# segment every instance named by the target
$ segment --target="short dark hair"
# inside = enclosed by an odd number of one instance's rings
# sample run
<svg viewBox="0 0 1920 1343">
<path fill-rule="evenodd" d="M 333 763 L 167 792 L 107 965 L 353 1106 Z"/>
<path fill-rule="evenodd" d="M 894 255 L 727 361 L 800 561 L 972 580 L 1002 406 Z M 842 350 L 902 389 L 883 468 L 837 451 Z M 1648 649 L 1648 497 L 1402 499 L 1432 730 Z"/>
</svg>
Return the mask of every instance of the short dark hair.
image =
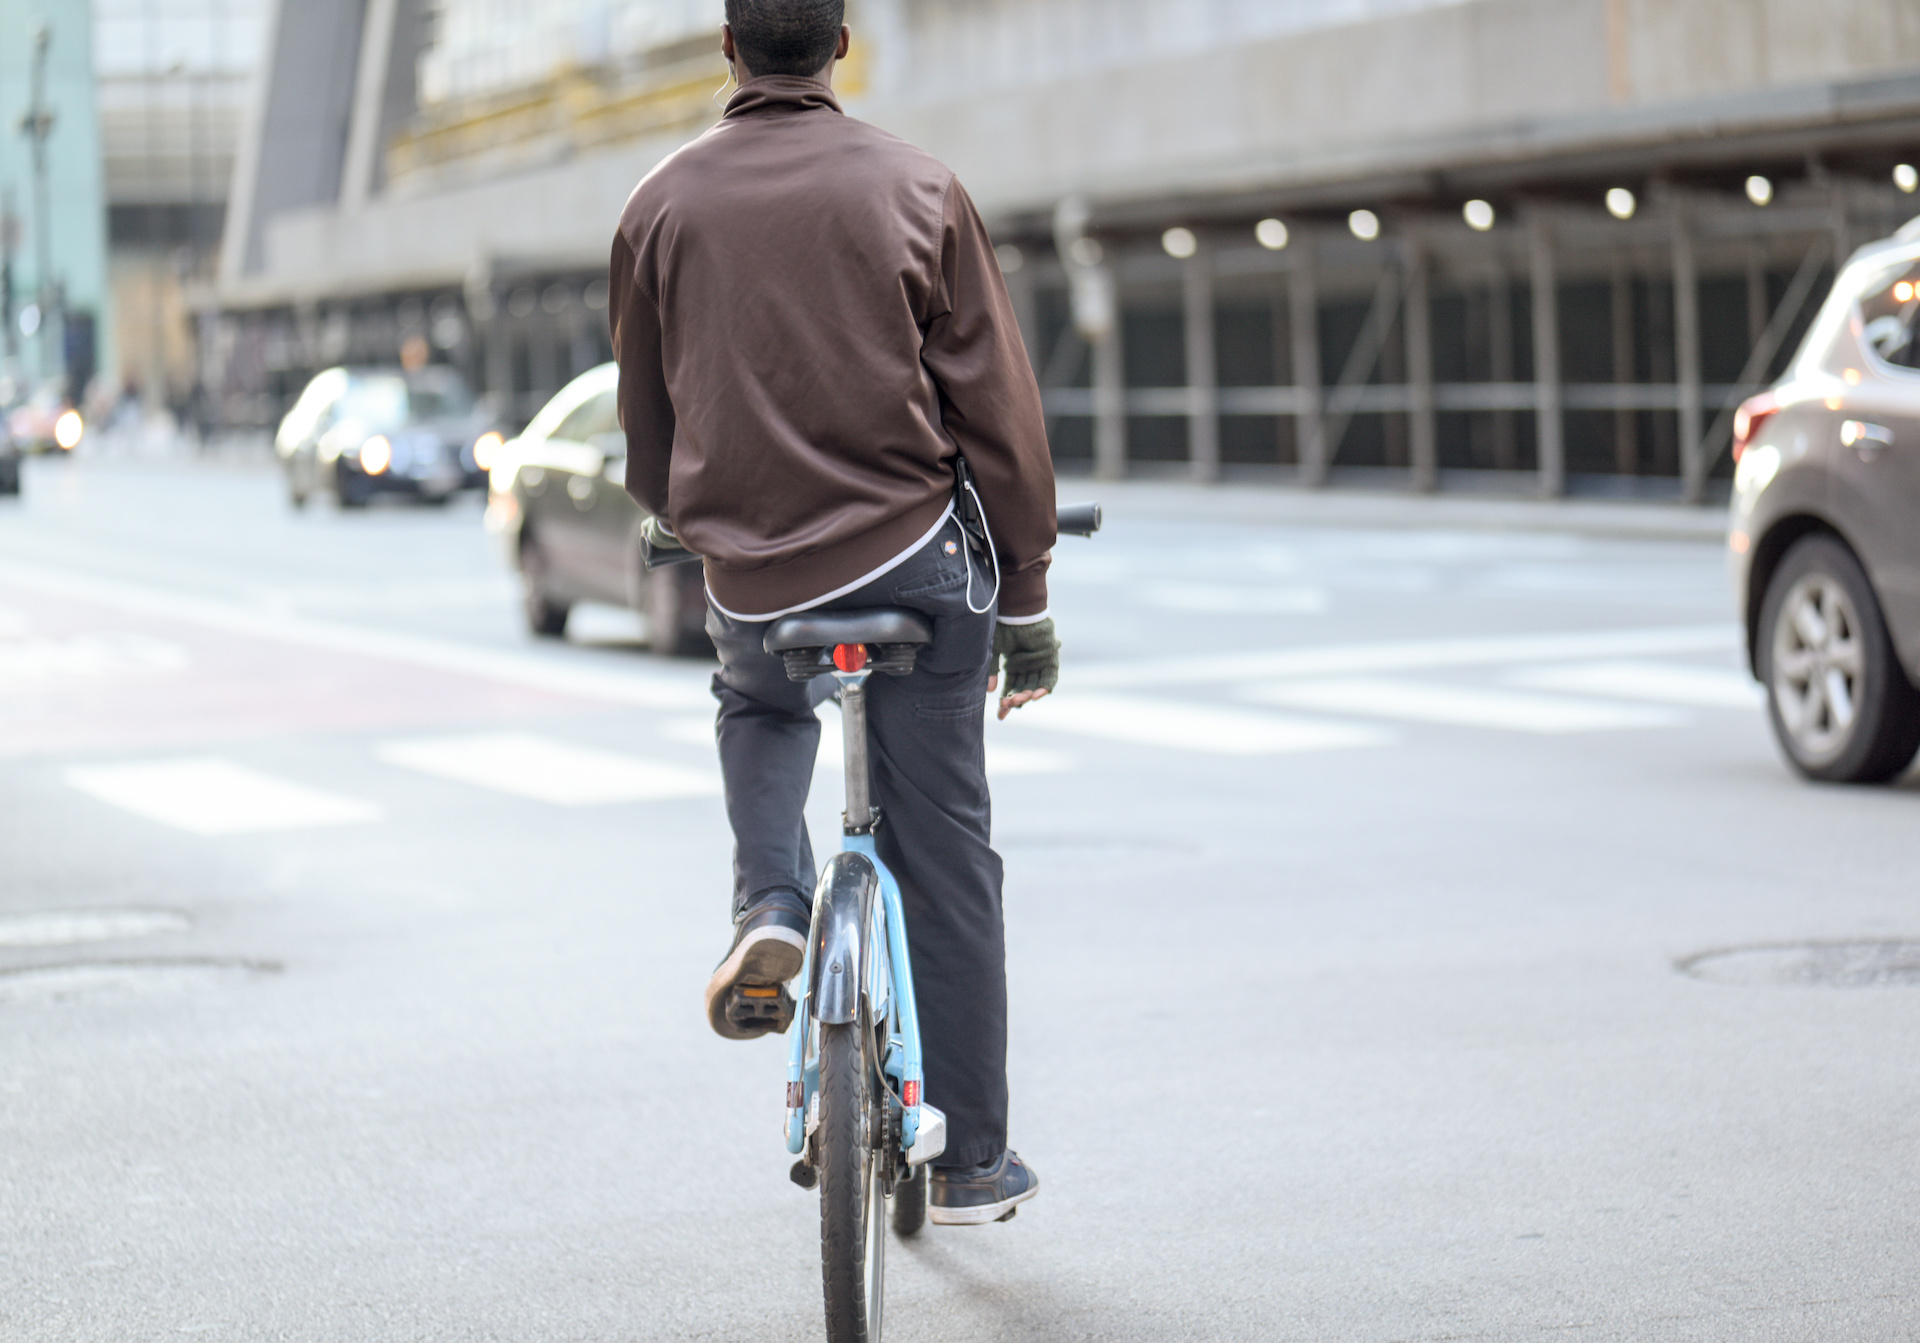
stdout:
<svg viewBox="0 0 1920 1343">
<path fill-rule="evenodd" d="M 844 0 L 725 0 L 725 17 L 732 30 L 738 58 L 752 75 L 813 76 L 826 66 L 834 56 L 844 18 Z"/>
</svg>

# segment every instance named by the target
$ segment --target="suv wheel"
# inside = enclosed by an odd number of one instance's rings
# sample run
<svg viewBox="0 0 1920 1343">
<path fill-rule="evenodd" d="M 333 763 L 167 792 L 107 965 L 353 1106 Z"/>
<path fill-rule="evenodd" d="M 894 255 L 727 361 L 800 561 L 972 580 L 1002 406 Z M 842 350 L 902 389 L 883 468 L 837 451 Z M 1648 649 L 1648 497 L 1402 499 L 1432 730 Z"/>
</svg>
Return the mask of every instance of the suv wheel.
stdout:
<svg viewBox="0 0 1920 1343">
<path fill-rule="evenodd" d="M 519 550 L 519 563 L 523 592 L 523 612 L 529 632 L 538 637 L 560 637 L 565 632 L 570 606 L 552 597 L 549 592 L 550 565 L 536 538 L 524 533 Z"/>
<path fill-rule="evenodd" d="M 1801 540 L 1790 549 L 1769 583 L 1762 608 L 1757 642 L 1773 731 L 1794 768 L 1811 779 L 1835 782 L 1884 782 L 1903 772 L 1920 748 L 1920 697 L 1900 666 L 1868 578 L 1853 554 L 1834 537 L 1816 536 Z"/>
</svg>

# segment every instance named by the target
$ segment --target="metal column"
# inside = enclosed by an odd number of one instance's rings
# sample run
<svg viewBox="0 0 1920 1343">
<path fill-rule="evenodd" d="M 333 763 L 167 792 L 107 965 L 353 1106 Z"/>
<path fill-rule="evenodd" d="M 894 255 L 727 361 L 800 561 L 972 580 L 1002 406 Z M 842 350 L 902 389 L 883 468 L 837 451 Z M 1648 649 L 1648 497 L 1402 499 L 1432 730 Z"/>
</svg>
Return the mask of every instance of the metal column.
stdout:
<svg viewBox="0 0 1920 1343">
<path fill-rule="evenodd" d="M 1117 311 L 1111 328 L 1093 342 L 1094 468 L 1096 478 L 1119 479 L 1126 475 L 1127 459 L 1124 363 L 1120 320 Z"/>
<path fill-rule="evenodd" d="M 1040 334 L 1038 325 L 1037 308 L 1031 267 L 1027 266 L 1023 259 L 1021 264 L 1004 276 L 1010 300 L 1028 357 L 1037 377 L 1041 371 L 1038 356 Z"/>
<path fill-rule="evenodd" d="M 1632 319 L 1632 278 L 1624 257 L 1615 255 L 1611 269 L 1609 305 L 1612 373 L 1615 386 L 1624 389 L 1634 381 L 1634 353 Z M 1634 410 L 1621 408 L 1614 411 L 1614 443 L 1615 473 L 1624 477 L 1638 475 L 1638 451 Z"/>
<path fill-rule="evenodd" d="M 1539 491 L 1544 497 L 1564 494 L 1565 484 L 1562 392 L 1558 334 L 1557 276 L 1553 237 L 1546 220 L 1537 213 L 1529 220 L 1532 317 Z"/>
<path fill-rule="evenodd" d="M 1704 424 L 1700 353 L 1697 274 L 1691 226 L 1683 203 L 1674 202 L 1672 264 L 1674 299 L 1675 363 L 1679 405 L 1678 421 L 1680 472 L 1685 500 L 1693 504 L 1701 501 L 1704 485 L 1703 431 Z"/>
<path fill-rule="evenodd" d="M 1504 258 L 1496 251 L 1493 258 L 1488 297 L 1489 380 L 1495 383 L 1509 384 L 1514 381 L 1515 352 L 1513 324 L 1513 294 Z M 1513 469 L 1516 463 L 1516 428 L 1514 411 L 1507 409 L 1492 411 L 1492 455 L 1494 467 L 1500 470 Z"/>
<path fill-rule="evenodd" d="M 1183 294 L 1189 459 L 1194 480 L 1211 481 L 1218 478 L 1220 458 L 1212 260 L 1204 247 L 1183 264 Z"/>
<path fill-rule="evenodd" d="M 1411 237 L 1406 244 L 1405 345 L 1410 395 L 1410 428 L 1409 449 L 1412 490 L 1424 492 L 1437 488 L 1437 439 L 1431 329 L 1428 259 L 1422 238 Z"/>
<path fill-rule="evenodd" d="M 1322 412 L 1321 364 L 1318 334 L 1318 300 L 1311 238 L 1301 238 L 1295 241 L 1288 283 L 1291 353 L 1296 400 L 1295 419 L 1300 484 L 1316 488 L 1326 484 L 1327 464 Z"/>
</svg>

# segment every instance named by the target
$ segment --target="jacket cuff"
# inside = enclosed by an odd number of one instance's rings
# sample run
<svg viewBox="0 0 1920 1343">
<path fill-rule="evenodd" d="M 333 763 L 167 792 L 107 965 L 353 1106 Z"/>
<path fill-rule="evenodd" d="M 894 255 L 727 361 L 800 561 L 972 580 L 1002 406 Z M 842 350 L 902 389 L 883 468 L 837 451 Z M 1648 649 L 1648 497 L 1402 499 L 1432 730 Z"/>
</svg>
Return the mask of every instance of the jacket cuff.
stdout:
<svg viewBox="0 0 1920 1343">
<path fill-rule="evenodd" d="M 998 620 L 1008 624 L 1029 623 L 1046 617 L 1048 605 L 1045 566 L 1039 566 L 1032 569 L 1002 574 L 1001 590 L 999 595 Z"/>
</svg>

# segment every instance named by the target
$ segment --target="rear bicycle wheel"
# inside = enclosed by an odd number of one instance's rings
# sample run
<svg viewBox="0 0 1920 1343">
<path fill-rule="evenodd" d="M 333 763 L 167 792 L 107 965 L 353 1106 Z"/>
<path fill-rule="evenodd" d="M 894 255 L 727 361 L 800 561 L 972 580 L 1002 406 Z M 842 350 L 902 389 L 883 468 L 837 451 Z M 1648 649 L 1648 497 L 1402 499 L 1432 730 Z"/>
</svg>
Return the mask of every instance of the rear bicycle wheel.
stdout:
<svg viewBox="0 0 1920 1343">
<path fill-rule="evenodd" d="M 823 1291 L 828 1343 L 880 1343 L 886 1235 L 886 1181 L 881 1162 L 876 1159 L 877 1109 L 883 1104 L 858 1024 L 820 1025 L 820 1120 L 816 1135 L 820 1176 Z"/>
</svg>

